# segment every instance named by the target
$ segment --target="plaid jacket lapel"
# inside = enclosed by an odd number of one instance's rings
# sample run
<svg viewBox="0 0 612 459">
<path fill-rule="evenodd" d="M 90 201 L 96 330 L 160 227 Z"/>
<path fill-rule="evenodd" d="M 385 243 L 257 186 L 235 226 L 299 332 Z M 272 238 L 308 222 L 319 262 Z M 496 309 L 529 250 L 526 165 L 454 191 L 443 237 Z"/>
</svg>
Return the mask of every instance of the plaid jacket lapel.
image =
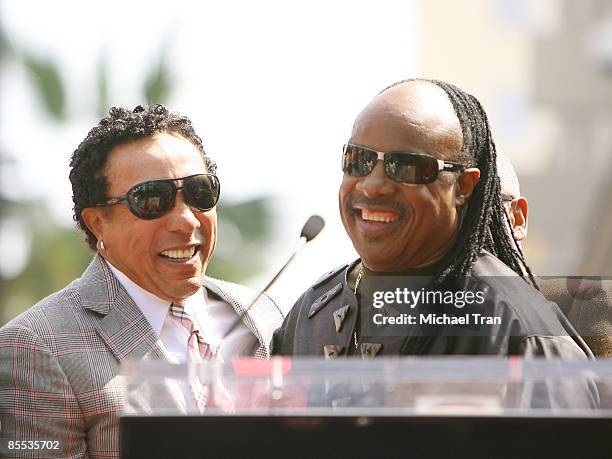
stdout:
<svg viewBox="0 0 612 459">
<path fill-rule="evenodd" d="M 269 352 L 269 345 L 272 339 L 273 331 L 282 324 L 283 314 L 276 304 L 267 295 L 263 295 L 244 316 L 243 322 L 252 333 L 256 336 L 260 343 L 260 347 L 256 352 L 255 357 L 266 359 L 270 357 Z M 212 292 L 230 304 L 239 316 L 243 314 L 246 308 L 257 294 L 257 292 L 238 284 L 234 284 L 209 277 L 206 277 L 204 283 L 205 288 Z"/>
<path fill-rule="evenodd" d="M 146 360 L 167 359 L 165 348 L 142 313 L 112 273 L 100 255 L 97 255 L 79 280 L 77 288 L 83 307 L 97 313 L 96 327 L 101 337 L 118 360 Z"/>
</svg>

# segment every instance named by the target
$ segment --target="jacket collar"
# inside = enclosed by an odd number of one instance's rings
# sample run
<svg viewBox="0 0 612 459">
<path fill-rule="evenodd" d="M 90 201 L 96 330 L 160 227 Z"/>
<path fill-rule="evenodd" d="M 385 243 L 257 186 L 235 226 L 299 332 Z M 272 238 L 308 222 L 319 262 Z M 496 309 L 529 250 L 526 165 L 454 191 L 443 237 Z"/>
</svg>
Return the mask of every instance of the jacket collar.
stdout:
<svg viewBox="0 0 612 459">
<path fill-rule="evenodd" d="M 269 346 L 275 328 L 271 325 L 278 316 L 273 314 L 275 313 L 269 309 L 276 307 L 272 302 L 267 295 L 263 295 L 245 314 L 245 310 L 256 295 L 258 293 L 243 286 L 208 277 L 206 277 L 204 283 L 205 288 L 231 305 L 238 316 L 244 315 L 242 321 L 247 327 L 257 338 L 266 351 L 269 352 Z"/>
<path fill-rule="evenodd" d="M 103 258 L 98 253 L 78 281 L 76 287 L 83 308 L 97 314 L 96 327 L 100 335 L 118 360 L 140 360 L 169 359 L 165 347 L 140 310 L 116 278 Z M 267 351 L 274 331 L 273 325 L 279 316 L 269 309 L 275 307 L 265 295 L 244 315 L 243 322 Z M 244 313 L 245 308 L 256 294 L 252 290 L 242 286 L 206 277 L 204 287 L 230 304 L 239 316 Z"/>
<path fill-rule="evenodd" d="M 79 295 L 82 307 L 96 313 L 95 325 L 99 334 L 119 361 L 130 360 L 169 359 L 165 348 L 145 317 L 115 277 L 102 257 L 98 253 L 77 283 L 76 289 Z"/>
</svg>

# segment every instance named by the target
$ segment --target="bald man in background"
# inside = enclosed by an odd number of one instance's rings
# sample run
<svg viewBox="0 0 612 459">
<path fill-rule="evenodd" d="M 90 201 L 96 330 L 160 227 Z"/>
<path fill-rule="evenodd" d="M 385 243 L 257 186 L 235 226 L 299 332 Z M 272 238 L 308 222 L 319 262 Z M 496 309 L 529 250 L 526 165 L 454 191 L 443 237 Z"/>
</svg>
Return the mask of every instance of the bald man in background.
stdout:
<svg viewBox="0 0 612 459">
<path fill-rule="evenodd" d="M 597 358 L 612 358 L 612 281 L 593 278 L 571 277 L 558 278 L 538 279 L 538 284 L 543 295 L 549 300 L 557 303 L 572 324 L 591 349 Z M 526 238 L 528 229 L 528 213 L 529 207 L 527 199 L 521 195 L 519 181 L 511 161 L 505 155 L 498 153 L 498 159 L 497 163 L 500 180 L 502 199 L 507 212 L 518 247 L 522 250 L 522 241 Z"/>
</svg>

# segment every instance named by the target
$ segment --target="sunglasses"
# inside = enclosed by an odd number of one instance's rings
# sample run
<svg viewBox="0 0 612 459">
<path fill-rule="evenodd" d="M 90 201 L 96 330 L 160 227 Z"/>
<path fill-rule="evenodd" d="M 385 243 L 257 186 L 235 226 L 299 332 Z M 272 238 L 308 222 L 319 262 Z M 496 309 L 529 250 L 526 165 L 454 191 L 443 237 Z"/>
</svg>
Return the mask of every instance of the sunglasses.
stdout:
<svg viewBox="0 0 612 459">
<path fill-rule="evenodd" d="M 458 163 L 440 160 L 428 155 L 416 153 L 398 152 L 383 153 L 359 145 L 347 144 L 343 146 L 342 171 L 353 177 L 362 177 L 371 173 L 378 160 L 383 160 L 385 175 L 396 182 L 412 184 L 425 184 L 434 182 L 438 176 L 439 172 L 444 171 L 456 172 L 464 170 L 466 166 Z"/>
<path fill-rule="evenodd" d="M 210 174 L 197 174 L 191 176 L 173 179 L 152 180 L 137 184 L 130 189 L 125 195 L 108 199 L 96 205 L 98 207 L 122 203 L 126 205 L 134 215 L 142 219 L 149 220 L 160 218 L 171 210 L 175 203 L 177 191 L 182 189 L 185 203 L 199 211 L 207 211 L 211 209 L 217 204 L 220 193 L 220 182 L 216 175 Z"/>
</svg>

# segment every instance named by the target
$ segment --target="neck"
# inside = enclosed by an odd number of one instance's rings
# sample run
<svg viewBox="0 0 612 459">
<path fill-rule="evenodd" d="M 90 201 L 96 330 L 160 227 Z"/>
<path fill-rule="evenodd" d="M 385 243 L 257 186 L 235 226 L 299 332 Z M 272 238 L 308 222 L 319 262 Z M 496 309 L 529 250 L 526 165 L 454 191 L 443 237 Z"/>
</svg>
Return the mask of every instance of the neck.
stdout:
<svg viewBox="0 0 612 459">
<path fill-rule="evenodd" d="M 428 275 L 435 274 L 440 268 L 444 257 L 442 257 L 433 262 L 413 267 L 403 267 L 393 268 L 386 270 L 382 270 L 372 269 L 362 262 L 364 274 L 376 276 L 377 275 L 381 276 L 408 275 Z"/>
</svg>

